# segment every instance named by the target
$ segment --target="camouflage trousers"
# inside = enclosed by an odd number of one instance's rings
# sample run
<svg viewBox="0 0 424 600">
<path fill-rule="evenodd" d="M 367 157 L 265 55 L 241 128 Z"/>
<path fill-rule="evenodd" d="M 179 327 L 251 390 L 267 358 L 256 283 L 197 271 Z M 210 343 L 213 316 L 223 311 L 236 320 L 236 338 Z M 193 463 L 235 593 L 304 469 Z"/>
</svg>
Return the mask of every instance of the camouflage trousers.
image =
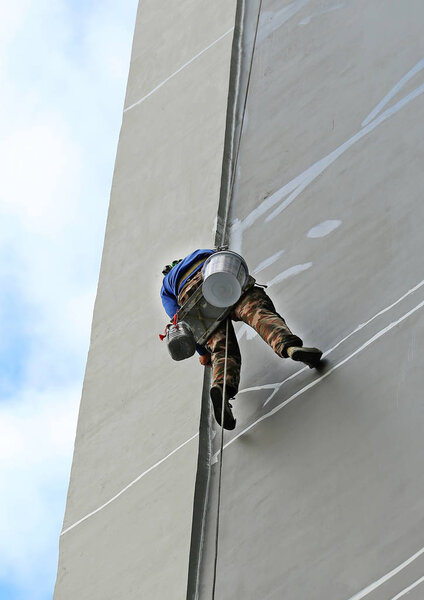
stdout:
<svg viewBox="0 0 424 600">
<path fill-rule="evenodd" d="M 226 385 L 233 396 L 237 393 L 240 379 L 241 361 L 241 356 L 238 343 L 231 320 L 244 322 L 251 326 L 274 351 L 278 356 L 287 358 L 287 349 L 291 346 L 303 346 L 302 340 L 291 332 L 284 319 L 276 312 L 273 302 L 262 288 L 255 286 L 241 296 L 229 316 Z M 211 354 L 212 376 L 212 385 L 223 385 L 224 376 L 226 334 L 226 321 L 223 321 L 207 342 L 206 347 Z M 202 282 L 200 271 L 186 284 L 180 293 L 178 300 L 180 305 L 184 304 Z"/>
</svg>

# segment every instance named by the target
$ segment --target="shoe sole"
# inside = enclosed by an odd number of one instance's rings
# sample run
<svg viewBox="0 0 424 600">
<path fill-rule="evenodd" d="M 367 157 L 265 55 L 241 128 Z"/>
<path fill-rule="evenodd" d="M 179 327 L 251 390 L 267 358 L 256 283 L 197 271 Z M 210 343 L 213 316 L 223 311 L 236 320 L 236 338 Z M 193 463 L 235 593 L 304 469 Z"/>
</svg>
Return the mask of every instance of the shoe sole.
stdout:
<svg viewBox="0 0 424 600">
<path fill-rule="evenodd" d="M 322 351 L 314 348 L 300 348 L 291 355 L 292 360 L 298 361 L 304 363 L 311 368 L 316 368 L 320 363 L 322 355 Z"/>
<path fill-rule="evenodd" d="M 211 388 L 210 395 L 214 411 L 214 415 L 218 425 L 221 425 L 222 403 L 222 394 L 220 389 L 216 388 Z M 224 405 L 224 429 L 231 430 L 235 428 L 236 424 L 236 420 L 233 416 L 230 408 Z"/>
</svg>

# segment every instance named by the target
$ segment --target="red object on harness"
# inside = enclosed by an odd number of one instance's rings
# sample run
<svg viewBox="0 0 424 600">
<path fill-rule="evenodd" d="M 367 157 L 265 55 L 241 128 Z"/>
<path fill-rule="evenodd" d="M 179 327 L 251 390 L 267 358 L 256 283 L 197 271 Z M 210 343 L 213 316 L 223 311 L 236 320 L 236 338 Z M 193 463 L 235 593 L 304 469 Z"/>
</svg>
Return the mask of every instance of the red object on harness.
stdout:
<svg viewBox="0 0 424 600">
<path fill-rule="evenodd" d="M 164 334 L 159 334 L 159 337 L 162 342 L 166 337 L 167 335 L 167 331 L 171 324 L 167 324 L 165 328 Z M 175 314 L 173 318 L 173 323 L 171 323 L 175 326 L 177 325 L 178 317 L 178 313 L 175 313 Z"/>
</svg>

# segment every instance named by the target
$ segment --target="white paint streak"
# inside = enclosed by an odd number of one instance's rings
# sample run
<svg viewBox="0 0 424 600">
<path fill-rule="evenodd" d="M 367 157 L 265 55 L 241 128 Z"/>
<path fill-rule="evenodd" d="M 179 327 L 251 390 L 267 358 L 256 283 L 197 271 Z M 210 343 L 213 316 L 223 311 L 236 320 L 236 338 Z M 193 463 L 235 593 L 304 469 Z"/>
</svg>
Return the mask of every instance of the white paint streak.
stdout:
<svg viewBox="0 0 424 600">
<path fill-rule="evenodd" d="M 408 593 L 413 589 L 423 582 L 424 582 L 424 575 L 412 584 L 403 590 L 394 597 L 393 596 L 392 600 L 397 600 L 402 597 L 404 596 Z"/>
<path fill-rule="evenodd" d="M 263 11 L 260 17 L 259 28 L 257 39 L 257 44 L 259 44 L 276 30 L 289 20 L 305 6 L 309 3 L 310 0 L 295 0 L 283 8 L 277 11 Z"/>
<path fill-rule="evenodd" d="M 120 496 L 146 475 L 161 464 L 186 445 L 198 436 L 198 432 L 181 444 L 166 456 L 142 473 L 108 501 L 67 528 L 60 534 L 63 535 L 104 508 Z M 389 306 L 383 309 L 367 321 L 359 326 L 334 346 L 322 355 L 326 356 L 352 335 L 369 324 L 372 321 L 392 308 L 408 296 L 424 285 L 424 280 L 412 288 L 397 300 Z M 239 391 L 239 394 L 251 391 L 258 391 L 264 389 L 274 389 L 272 396 L 279 390 L 284 383 L 294 378 L 309 368 L 304 367 L 281 382 L 248 388 Z M 294 398 L 292 397 L 277 407 L 278 410 Z M 333 370 L 348 360 L 355 353 L 334 367 Z M 257 421 L 256 423 L 271 415 L 271 412 Z M 301 391 L 307 391 L 305 387 L 297 393 L 299 396 Z M 215 436 L 216 432 L 212 431 L 212 440 Z M 348 600 L 357 600 L 355 597 Z M 312 383 L 314 384 L 320 380 L 316 380 Z M 278 412 L 275 408 L 273 412 Z M 272 398 L 270 397 L 265 404 Z M 246 430 L 239 434 L 242 435 Z M 216 454 L 213 458 L 216 460 Z M 409 316 L 410 312 L 405 316 Z"/>
<path fill-rule="evenodd" d="M 283 384 L 295 378 L 302 373 L 308 370 L 310 368 L 307 366 L 305 366 L 300 369 L 285 379 L 274 387 L 274 389 L 272 393 L 263 404 L 262 408 L 263 407 L 265 407 L 279 391 Z"/>
<path fill-rule="evenodd" d="M 381 111 L 388 103 L 405 85 L 408 81 L 424 68 L 424 57 L 402 78 L 400 80 L 389 92 L 371 112 L 367 117 L 362 123 L 362 127 L 368 125 Z"/>
<path fill-rule="evenodd" d="M 242 246 L 243 230 L 241 225 L 241 221 L 239 219 L 235 219 L 231 225 L 230 231 L 231 249 L 238 254 L 242 254 Z"/>
<path fill-rule="evenodd" d="M 285 252 L 284 248 L 283 250 L 280 250 L 260 263 L 259 264 L 253 271 L 256 274 L 260 272 L 277 261 L 280 256 Z"/>
<path fill-rule="evenodd" d="M 302 388 L 269 412 L 259 418 L 230 440 L 224 446 L 224 450 L 239 438 L 261 422 L 271 417 L 294 400 L 310 389 L 314 387 L 319 383 L 331 375 L 335 371 L 345 364 L 373 343 L 406 319 L 424 306 L 424 300 L 401 317 L 384 328 L 374 335 L 351 354 L 335 365 L 325 373 Z M 213 456 L 213 462 L 216 462 L 219 451 Z M 355 600 L 353 598 L 349 600 Z"/>
<path fill-rule="evenodd" d="M 240 341 L 245 335 L 247 340 L 250 340 L 254 338 L 257 334 L 257 333 L 252 327 L 245 323 L 239 328 L 239 329 L 236 335 L 238 341 Z"/>
<path fill-rule="evenodd" d="M 328 155 L 316 163 L 302 174 L 302 182 L 288 198 L 265 219 L 266 223 L 272 220 L 293 202 L 302 191 L 340 157 L 344 153 L 360 140 L 376 128 L 376 127 L 403 108 L 408 103 L 420 95 L 424 93 L 424 85 L 417 88 L 407 96 L 392 107 L 388 109 L 373 121 Z"/>
<path fill-rule="evenodd" d="M 321 238 L 326 236 L 340 226 L 342 221 L 338 220 L 327 220 L 310 229 L 307 234 L 307 238 Z"/>
<path fill-rule="evenodd" d="M 186 445 L 196 438 L 199 434 L 197 433 L 184 442 L 163 458 L 150 467 L 136 478 L 132 481 L 114 496 L 106 502 L 74 523 L 70 526 L 65 529 L 61 532 L 61 536 L 68 532 L 83 522 L 103 509 L 114 501 L 135 484 L 153 470 L 160 465 Z"/>
<path fill-rule="evenodd" d="M 184 64 L 176 71 L 169 76 L 148 93 L 139 100 L 124 109 L 124 113 L 130 110 L 139 105 L 143 102 L 174 77 L 208 50 L 224 38 L 234 30 L 234 27 L 232 27 L 213 42 L 206 47 Z"/>
<path fill-rule="evenodd" d="M 324 358 L 338 347 L 345 341 L 353 335 L 364 328 L 374 320 L 383 314 L 387 312 L 417 290 L 424 285 L 424 280 L 423 280 L 409 290 L 394 302 L 390 305 L 381 310 L 372 317 L 365 322 L 359 325 L 351 332 L 323 354 Z"/>
<path fill-rule="evenodd" d="M 318 16 L 324 15 L 328 13 L 332 12 L 341 8 L 343 8 L 344 4 L 345 3 L 341 3 L 329 8 L 315 12 L 299 22 L 299 25 L 306 25 L 310 23 L 312 19 Z"/>
<path fill-rule="evenodd" d="M 243 336 L 247 334 L 247 324 L 243 324 L 236 333 L 236 337 L 239 342 L 243 337 Z"/>
<path fill-rule="evenodd" d="M 257 333 L 252 327 L 248 326 L 247 327 L 246 336 L 247 340 L 251 340 L 252 339 L 259 334 L 257 334 Z"/>
<path fill-rule="evenodd" d="M 288 278 L 296 275 L 308 269 L 313 265 L 312 261 L 307 263 L 295 265 L 287 269 L 280 273 L 267 283 L 267 286 L 270 287 L 278 283 L 279 283 Z"/>
<path fill-rule="evenodd" d="M 378 117 L 329 154 L 316 162 L 302 173 L 275 192 L 269 196 L 260 204 L 242 221 L 241 226 L 243 231 L 252 226 L 256 221 L 273 207 L 284 199 L 284 200 L 265 220 L 267 223 L 273 219 L 290 205 L 301 193 L 307 186 L 317 178 L 342 155 L 355 144 L 389 118 L 393 116 L 413 100 L 424 93 L 424 85 L 421 85 L 390 108 L 385 111 Z"/>
<path fill-rule="evenodd" d="M 353 335 L 361 330 L 371 323 L 374 320 L 387 312 L 417 290 L 424 285 L 424 279 L 422 281 L 409 290 L 394 302 L 377 313 L 365 322 L 359 325 L 347 335 L 340 340 L 333 346 L 322 354 L 324 359 L 326 357 Z M 288 381 L 296 377 L 310 368 L 308 367 L 304 367 L 285 379 L 281 382 L 276 384 L 266 384 L 258 389 L 270 389 L 274 388 L 273 392 L 264 403 L 262 407 L 266 406 L 279 391 L 282 386 Z M 250 390 L 251 388 L 239 391 L 239 394 Z"/>
<path fill-rule="evenodd" d="M 416 553 L 409 558 L 391 571 L 362 590 L 350 598 L 348 600 L 360 600 L 368 595 L 402 570 L 418 558 L 424 553 L 424 546 Z"/>
<path fill-rule="evenodd" d="M 243 389 L 239 391 L 237 395 L 248 392 L 264 390 L 265 389 L 275 389 L 275 387 L 280 386 L 282 382 L 278 382 L 274 384 L 266 384 Z"/>
</svg>

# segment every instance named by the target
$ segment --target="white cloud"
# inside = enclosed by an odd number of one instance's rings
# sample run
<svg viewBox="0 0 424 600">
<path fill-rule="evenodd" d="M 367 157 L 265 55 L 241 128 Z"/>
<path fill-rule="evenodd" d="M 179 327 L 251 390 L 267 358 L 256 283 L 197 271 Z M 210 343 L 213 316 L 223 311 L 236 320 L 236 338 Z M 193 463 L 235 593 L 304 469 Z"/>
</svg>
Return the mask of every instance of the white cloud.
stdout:
<svg viewBox="0 0 424 600">
<path fill-rule="evenodd" d="M 0 406 L 0 493 L 1 501 L 0 522 L 0 578 L 15 581 L 34 600 L 51 596 L 61 518 L 60 512 L 64 509 L 65 498 L 63 494 L 67 483 L 79 395 L 79 389 L 58 389 L 40 393 L 29 390 L 22 391 L 17 399 Z"/>
<path fill-rule="evenodd" d="M 11 3 L 4 2 L 0 4 L 0 50 L 3 50 L 8 45 L 22 25 L 29 5 L 31 4 L 31 0 L 18 0 L 18 1 Z"/>
<path fill-rule="evenodd" d="M 48 235 L 54 233 L 54 228 L 65 229 L 67 213 L 75 208 L 71 200 L 76 194 L 81 175 L 81 169 L 79 148 L 72 142 L 71 134 L 60 121 L 40 119 L 38 123 L 20 129 L 16 129 L 0 143 L 0 160 L 4 170 L 0 188 L 3 202 L 3 210 L 19 217 L 21 226 L 27 231 L 34 231 Z"/>
<path fill-rule="evenodd" d="M 0 326 L 0 354 L 11 363 L 12 382 L 6 373 L 0 393 L 0 516 L 0 579 L 18 586 L 34 600 L 50 598 L 56 569 L 58 536 L 62 521 L 79 397 L 87 348 L 111 180 L 123 105 L 137 0 L 83 2 L 78 0 L 17 0 L 0 4 L 0 129 L 0 163 L 3 167 L 0 182 L 0 317 L 15 313 L 16 323 L 6 319 Z M 14 370 L 13 360 L 22 366 Z"/>
</svg>

